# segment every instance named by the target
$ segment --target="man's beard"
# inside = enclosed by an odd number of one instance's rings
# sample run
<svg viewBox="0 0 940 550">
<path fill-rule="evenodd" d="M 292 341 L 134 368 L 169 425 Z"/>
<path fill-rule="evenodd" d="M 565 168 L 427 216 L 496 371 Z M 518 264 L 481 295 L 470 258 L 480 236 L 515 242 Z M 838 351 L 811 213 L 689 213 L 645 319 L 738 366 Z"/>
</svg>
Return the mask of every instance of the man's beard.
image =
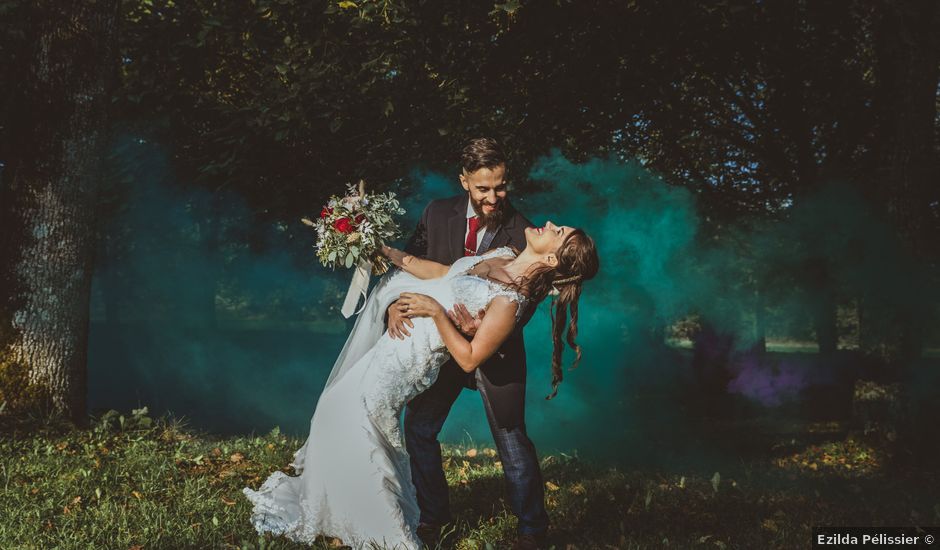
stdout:
<svg viewBox="0 0 940 550">
<path fill-rule="evenodd" d="M 471 198 L 471 204 L 474 211 L 481 221 L 481 227 L 489 231 L 493 231 L 502 226 L 508 216 L 509 208 L 509 204 L 508 199 L 502 199 L 495 205 L 495 209 L 492 212 L 486 213 L 482 211 L 482 204 L 475 201 Z"/>
</svg>

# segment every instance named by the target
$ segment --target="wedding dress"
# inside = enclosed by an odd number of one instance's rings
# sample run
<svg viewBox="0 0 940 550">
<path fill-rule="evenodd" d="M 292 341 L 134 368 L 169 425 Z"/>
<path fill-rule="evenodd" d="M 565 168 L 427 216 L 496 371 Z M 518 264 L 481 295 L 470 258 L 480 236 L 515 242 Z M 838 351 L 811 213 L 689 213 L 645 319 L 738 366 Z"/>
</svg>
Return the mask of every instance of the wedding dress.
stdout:
<svg viewBox="0 0 940 550">
<path fill-rule="evenodd" d="M 356 550 L 371 545 L 388 548 L 421 549 L 422 544 L 415 534 L 419 514 L 409 461 L 400 427 L 401 412 L 406 403 L 434 383 L 441 365 L 450 357 L 432 318 L 414 318 L 410 336 L 402 340 L 391 338 L 384 328 L 384 312 L 402 291 L 428 294 L 448 309 L 461 302 L 471 311 L 483 309 L 498 295 L 517 302 L 516 322 L 525 308 L 525 297 L 504 284 L 466 273 L 481 260 L 494 256 L 514 257 L 510 248 L 500 248 L 483 255 L 459 258 L 443 277 L 424 281 L 400 270 L 385 276 L 371 293 L 333 369 L 313 415 L 308 438 L 290 463 L 300 476 L 289 476 L 280 471 L 272 473 L 258 490 L 242 489 L 253 505 L 251 520 L 257 531 L 283 535 L 297 542 L 312 543 L 319 534 L 338 538 Z"/>
</svg>

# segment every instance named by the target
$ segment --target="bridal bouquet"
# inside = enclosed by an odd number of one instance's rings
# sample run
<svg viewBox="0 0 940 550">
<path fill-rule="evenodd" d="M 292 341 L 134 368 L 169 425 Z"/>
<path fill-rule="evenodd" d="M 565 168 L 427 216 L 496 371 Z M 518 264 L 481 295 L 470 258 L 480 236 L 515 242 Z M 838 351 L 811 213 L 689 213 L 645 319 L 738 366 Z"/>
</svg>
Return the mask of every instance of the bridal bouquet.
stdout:
<svg viewBox="0 0 940 550">
<path fill-rule="evenodd" d="M 356 268 L 342 311 L 345 317 L 352 315 L 360 295 L 364 298 L 367 292 L 370 273 L 383 274 L 389 267 L 386 259 L 377 254 L 383 243 L 399 237 L 401 233 L 392 216 L 404 214 L 394 193 L 366 194 L 364 181 L 360 181 L 358 187 L 350 185 L 345 197 L 331 196 L 315 221 L 303 217 L 301 221 L 317 231 L 316 249 L 318 258 L 323 265 L 335 269 L 339 267 Z"/>
</svg>

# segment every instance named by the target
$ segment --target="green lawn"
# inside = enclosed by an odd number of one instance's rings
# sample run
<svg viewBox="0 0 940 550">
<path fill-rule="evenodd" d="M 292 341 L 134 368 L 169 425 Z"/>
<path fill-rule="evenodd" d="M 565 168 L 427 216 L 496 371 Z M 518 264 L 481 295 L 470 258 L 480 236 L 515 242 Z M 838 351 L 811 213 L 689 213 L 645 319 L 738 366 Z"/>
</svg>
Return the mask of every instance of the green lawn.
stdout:
<svg viewBox="0 0 940 550">
<path fill-rule="evenodd" d="M 256 488 L 269 473 L 284 466 L 301 442 L 278 433 L 221 439 L 195 433 L 171 420 L 153 420 L 140 413 L 122 419 L 114 412 L 96 421 L 92 429 L 77 430 L 51 422 L 23 421 L 0 416 L 0 548 L 117 548 L 121 549 L 246 548 L 301 548 L 284 540 L 257 536 L 248 523 L 249 506 L 240 489 L 246 485 Z M 940 481 L 935 473 L 884 472 L 884 453 L 857 439 L 843 439 L 802 447 L 793 445 L 773 459 L 742 464 L 736 475 L 647 470 L 633 471 L 605 467 L 563 454 L 542 457 L 552 527 L 551 541 L 556 548 L 807 548 L 813 525 L 940 525 Z M 500 466 L 491 448 L 447 447 L 446 469 L 457 519 L 457 549 L 505 548 L 511 540 L 515 521 L 505 505 Z M 336 548 L 335 541 L 323 540 L 318 548 Z"/>
</svg>

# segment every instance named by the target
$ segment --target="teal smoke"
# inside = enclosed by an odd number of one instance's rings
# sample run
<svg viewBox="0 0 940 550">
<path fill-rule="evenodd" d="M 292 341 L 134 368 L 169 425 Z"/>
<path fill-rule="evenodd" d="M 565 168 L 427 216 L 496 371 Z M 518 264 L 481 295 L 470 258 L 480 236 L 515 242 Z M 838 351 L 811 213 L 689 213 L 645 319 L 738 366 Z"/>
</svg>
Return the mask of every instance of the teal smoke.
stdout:
<svg viewBox="0 0 940 550">
<path fill-rule="evenodd" d="M 839 300 L 862 294 L 891 314 L 913 316 L 930 328 L 937 296 L 931 272 L 905 255 L 889 225 L 881 223 L 851 186 L 833 183 L 798 201 L 778 220 L 738 221 L 716 232 L 695 193 L 670 184 L 638 163 L 604 158 L 575 164 L 557 152 L 538 160 L 529 173 L 535 190 L 513 193 L 513 203 L 537 225 L 547 221 L 580 227 L 595 239 L 601 258 L 601 273 L 583 287 L 578 339 L 585 353 L 579 369 L 567 372 L 556 399 L 544 400 L 550 389 L 550 324 L 547 301 L 525 329 L 528 353 L 527 426 L 540 451 L 561 450 L 658 464 L 720 454 L 697 434 L 685 401 L 695 386 L 689 352 L 661 345 L 670 327 L 694 314 L 731 339 L 735 351 L 745 353 L 755 341 L 755 288 L 759 288 L 769 337 L 812 340 L 812 309 L 827 295 Z M 338 312 L 349 273 L 324 270 L 313 257 L 314 234 L 297 222 L 257 222 L 250 207 L 235 193 L 201 191 L 180 183 L 167 154 L 156 144 L 126 138 L 115 147 L 110 207 L 95 276 L 89 358 L 90 405 L 96 409 L 147 406 L 185 416 L 198 428 L 221 433 L 265 432 L 277 425 L 290 434 L 305 435 L 319 392 L 350 327 Z M 741 360 L 728 387 L 746 399 L 772 408 L 800 395 L 806 385 L 827 382 L 827 375 L 796 359 L 780 369 L 759 361 Z M 462 192 L 456 176 L 416 168 L 406 180 L 386 187 L 399 193 L 407 212 L 401 223 L 407 237 L 428 201 Z M 444 427 L 443 439 L 492 445 L 479 395 L 464 390 Z M 809 284 L 802 278 L 807 265 L 821 266 L 825 276 Z M 891 331 L 890 315 L 872 330 Z"/>
</svg>

